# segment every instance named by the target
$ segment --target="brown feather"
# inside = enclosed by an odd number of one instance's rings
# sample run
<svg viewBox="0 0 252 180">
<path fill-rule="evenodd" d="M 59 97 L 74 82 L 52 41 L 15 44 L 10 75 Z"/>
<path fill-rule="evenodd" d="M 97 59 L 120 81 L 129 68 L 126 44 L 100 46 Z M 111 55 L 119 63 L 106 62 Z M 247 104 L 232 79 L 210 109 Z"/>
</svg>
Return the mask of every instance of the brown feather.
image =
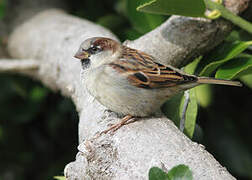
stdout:
<svg viewBox="0 0 252 180">
<path fill-rule="evenodd" d="M 93 43 L 94 46 L 99 46 L 104 50 L 112 50 L 114 52 L 116 51 L 119 45 L 119 43 L 115 41 L 111 41 L 111 39 L 103 37 L 104 38 L 99 38 L 95 41 Z"/>
<path fill-rule="evenodd" d="M 122 54 L 120 58 L 109 65 L 117 71 L 125 75 L 128 79 L 131 84 L 138 87 L 151 89 L 152 88 L 163 88 L 175 86 L 181 84 L 193 82 L 197 82 L 197 77 L 190 75 L 183 74 L 178 71 L 174 68 L 169 67 L 156 62 L 154 58 L 147 54 L 140 51 L 123 46 L 122 49 Z"/>
</svg>

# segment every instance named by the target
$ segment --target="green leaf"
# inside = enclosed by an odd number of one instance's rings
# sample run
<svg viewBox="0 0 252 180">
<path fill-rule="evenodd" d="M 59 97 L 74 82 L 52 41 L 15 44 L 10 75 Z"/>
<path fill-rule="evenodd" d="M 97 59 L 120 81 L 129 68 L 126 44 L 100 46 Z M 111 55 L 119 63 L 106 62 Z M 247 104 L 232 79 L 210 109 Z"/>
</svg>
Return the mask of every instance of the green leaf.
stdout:
<svg viewBox="0 0 252 180">
<path fill-rule="evenodd" d="M 226 41 L 232 42 L 233 41 L 250 41 L 252 38 L 252 34 L 251 34 L 246 31 L 242 29 L 238 29 L 240 30 L 233 30 L 230 34 L 225 40 Z"/>
<path fill-rule="evenodd" d="M 140 12 L 137 11 L 136 8 L 143 3 L 145 3 L 148 1 L 146 0 L 127 0 L 127 13 L 130 21 L 136 30 L 143 34 L 152 30 L 164 22 L 165 18 L 163 16 L 157 15 L 148 14 Z"/>
<path fill-rule="evenodd" d="M 169 179 L 166 173 L 161 169 L 157 167 L 152 167 L 149 171 L 149 180 L 169 180 Z"/>
<path fill-rule="evenodd" d="M 193 180 L 192 172 L 191 171 L 188 166 L 182 164 L 180 165 L 179 165 L 175 167 L 174 167 L 168 172 L 168 176 L 170 180 Z"/>
<path fill-rule="evenodd" d="M 217 78 L 230 79 L 234 79 L 240 76 L 247 74 L 251 74 L 252 72 L 252 57 L 251 55 L 247 55 L 242 57 L 236 58 L 234 59 L 221 66 L 217 71 L 215 77 Z"/>
<path fill-rule="evenodd" d="M 174 96 L 167 101 L 162 108 L 162 110 L 166 116 L 172 120 L 176 125 L 178 127 L 180 126 L 184 104 L 185 104 L 185 98 L 183 94 L 183 92 L 180 93 Z M 189 102 L 186 110 L 185 119 L 185 127 L 184 132 L 188 137 L 192 138 L 194 132 L 196 121 L 197 116 L 198 108 L 195 90 L 191 89 L 189 92 Z M 193 74 L 196 67 L 200 59 L 201 58 L 198 58 L 185 67 L 185 72 L 190 73 L 188 74 Z"/>
<path fill-rule="evenodd" d="M 52 178 L 59 180 L 66 180 L 65 176 L 55 176 Z"/>
<path fill-rule="evenodd" d="M 187 107 L 185 119 L 185 126 L 184 133 L 190 138 L 192 138 L 193 137 L 196 121 L 198 109 L 197 101 L 196 96 L 195 90 L 194 88 L 190 90 L 189 91 L 189 103 Z M 180 115 L 182 115 L 182 112 L 185 101 L 185 96 L 183 96 L 180 106 Z"/>
<path fill-rule="evenodd" d="M 191 62 L 191 63 L 184 67 L 184 71 L 188 73 L 189 74 L 194 74 L 195 71 L 198 65 L 202 58 L 202 56 L 201 56 L 197 58 Z"/>
<path fill-rule="evenodd" d="M 252 38 L 252 34 L 251 34 L 246 31 L 242 29 L 239 31 L 240 40 L 241 39 L 243 41 L 250 41 Z"/>
<path fill-rule="evenodd" d="M 194 132 L 196 121 L 198 109 L 196 95 L 194 87 L 193 89 L 189 90 L 189 102 L 186 110 L 185 119 L 185 127 L 184 132 L 188 137 L 192 138 Z M 202 57 L 195 59 L 192 63 L 188 64 L 184 69 L 184 71 L 190 74 L 193 74 L 201 58 Z M 183 96 L 182 100 L 181 100 L 179 113 L 180 117 L 181 120 L 182 118 L 183 109 L 185 102 L 185 96 Z"/>
<path fill-rule="evenodd" d="M 205 85 L 202 85 L 195 87 L 196 96 L 198 104 L 202 107 L 206 108 L 207 107 L 211 104 L 212 100 L 212 86 L 207 84 L 203 84 Z"/>
<path fill-rule="evenodd" d="M 252 41 L 243 42 L 237 41 L 232 43 L 228 42 L 224 43 L 216 48 L 207 55 L 203 57 L 198 66 L 199 67 L 198 72 L 200 72 L 200 76 L 209 76 L 220 66 L 238 55 L 251 45 L 252 45 Z"/>
<path fill-rule="evenodd" d="M 248 75 L 244 75 L 240 77 L 240 80 L 245 84 L 252 89 L 252 74 L 246 74 Z"/>
<path fill-rule="evenodd" d="M 232 42 L 235 41 L 241 41 L 241 40 L 240 36 L 239 31 L 235 30 L 233 30 L 225 40 L 226 41 Z"/>
<path fill-rule="evenodd" d="M 172 15 L 172 14 L 185 16 L 198 17 L 204 17 L 204 15 L 206 8 L 205 4 L 203 0 L 149 0 L 144 3 L 140 4 L 137 8 L 138 11 L 146 12 L 150 13 L 168 15 Z"/>
<path fill-rule="evenodd" d="M 172 97 L 166 102 L 165 103 L 162 107 L 162 110 L 166 116 L 174 122 L 177 127 L 179 127 L 180 123 L 180 109 L 181 103 L 183 96 L 183 92 L 180 93 Z"/>
</svg>

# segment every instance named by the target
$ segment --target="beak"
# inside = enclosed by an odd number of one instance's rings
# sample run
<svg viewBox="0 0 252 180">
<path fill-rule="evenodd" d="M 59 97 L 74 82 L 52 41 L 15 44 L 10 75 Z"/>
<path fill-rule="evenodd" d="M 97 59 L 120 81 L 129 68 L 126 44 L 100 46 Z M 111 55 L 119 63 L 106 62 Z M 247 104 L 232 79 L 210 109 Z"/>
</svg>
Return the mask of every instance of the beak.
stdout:
<svg viewBox="0 0 252 180">
<path fill-rule="evenodd" d="M 91 55 L 86 51 L 79 51 L 73 56 L 76 58 L 81 59 L 79 60 L 85 59 L 89 59 L 87 58 Z"/>
</svg>

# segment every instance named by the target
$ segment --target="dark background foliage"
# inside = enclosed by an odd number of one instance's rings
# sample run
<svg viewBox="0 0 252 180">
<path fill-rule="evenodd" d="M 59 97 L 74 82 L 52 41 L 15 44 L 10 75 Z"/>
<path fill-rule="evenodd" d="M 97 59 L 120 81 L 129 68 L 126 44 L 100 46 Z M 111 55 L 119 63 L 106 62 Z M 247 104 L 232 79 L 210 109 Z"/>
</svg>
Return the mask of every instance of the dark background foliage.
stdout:
<svg viewBox="0 0 252 180">
<path fill-rule="evenodd" d="M 57 92 L 53 92 L 45 87 L 41 84 L 29 78 L 17 75 L 4 74 L 0 74 L 0 176 L 0 180 L 25 179 L 51 179 L 56 175 L 62 175 L 64 167 L 66 164 L 73 160 L 77 152 L 78 138 L 78 116 L 74 106 L 70 99 L 63 97 Z M 243 88 L 220 86 L 214 86 L 212 89 L 212 103 L 208 107 L 199 109 L 196 128 L 193 139 L 194 140 L 204 145 L 208 151 L 238 179 L 247 180 L 252 179 L 252 143 L 251 138 L 252 118 L 252 96 L 251 89 L 245 85 Z M 169 16 L 158 16 L 141 13 L 131 10 L 138 5 L 133 3 L 127 5 L 125 0 L 95 0 L 73 0 L 75 1 L 65 0 L 70 13 L 85 18 L 102 25 L 112 30 L 122 41 L 128 39 L 134 39 L 140 36 L 154 28 L 164 21 Z M 136 24 L 134 17 L 134 13 L 140 13 L 140 20 L 135 20 L 141 22 Z M 5 8 L 0 8 L 0 14 L 6 15 Z M 12 2 L 5 0 L 5 6 L 9 7 Z M 2 43 L 6 37 L 0 37 Z"/>
</svg>

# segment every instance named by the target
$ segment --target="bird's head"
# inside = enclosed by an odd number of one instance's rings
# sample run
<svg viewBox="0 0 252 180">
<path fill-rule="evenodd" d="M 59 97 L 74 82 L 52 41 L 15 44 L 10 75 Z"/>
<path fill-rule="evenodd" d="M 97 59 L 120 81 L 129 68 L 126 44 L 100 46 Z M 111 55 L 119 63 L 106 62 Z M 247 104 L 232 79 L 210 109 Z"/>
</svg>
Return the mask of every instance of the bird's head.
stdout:
<svg viewBox="0 0 252 180">
<path fill-rule="evenodd" d="M 83 69 L 90 68 L 95 68 L 105 64 L 107 64 L 113 61 L 119 57 L 121 52 L 121 47 L 120 43 L 114 40 L 108 38 L 102 37 L 92 37 L 94 38 L 89 38 L 84 41 L 80 46 L 79 50 L 77 52 L 74 57 L 80 59 L 82 64 Z"/>
</svg>

